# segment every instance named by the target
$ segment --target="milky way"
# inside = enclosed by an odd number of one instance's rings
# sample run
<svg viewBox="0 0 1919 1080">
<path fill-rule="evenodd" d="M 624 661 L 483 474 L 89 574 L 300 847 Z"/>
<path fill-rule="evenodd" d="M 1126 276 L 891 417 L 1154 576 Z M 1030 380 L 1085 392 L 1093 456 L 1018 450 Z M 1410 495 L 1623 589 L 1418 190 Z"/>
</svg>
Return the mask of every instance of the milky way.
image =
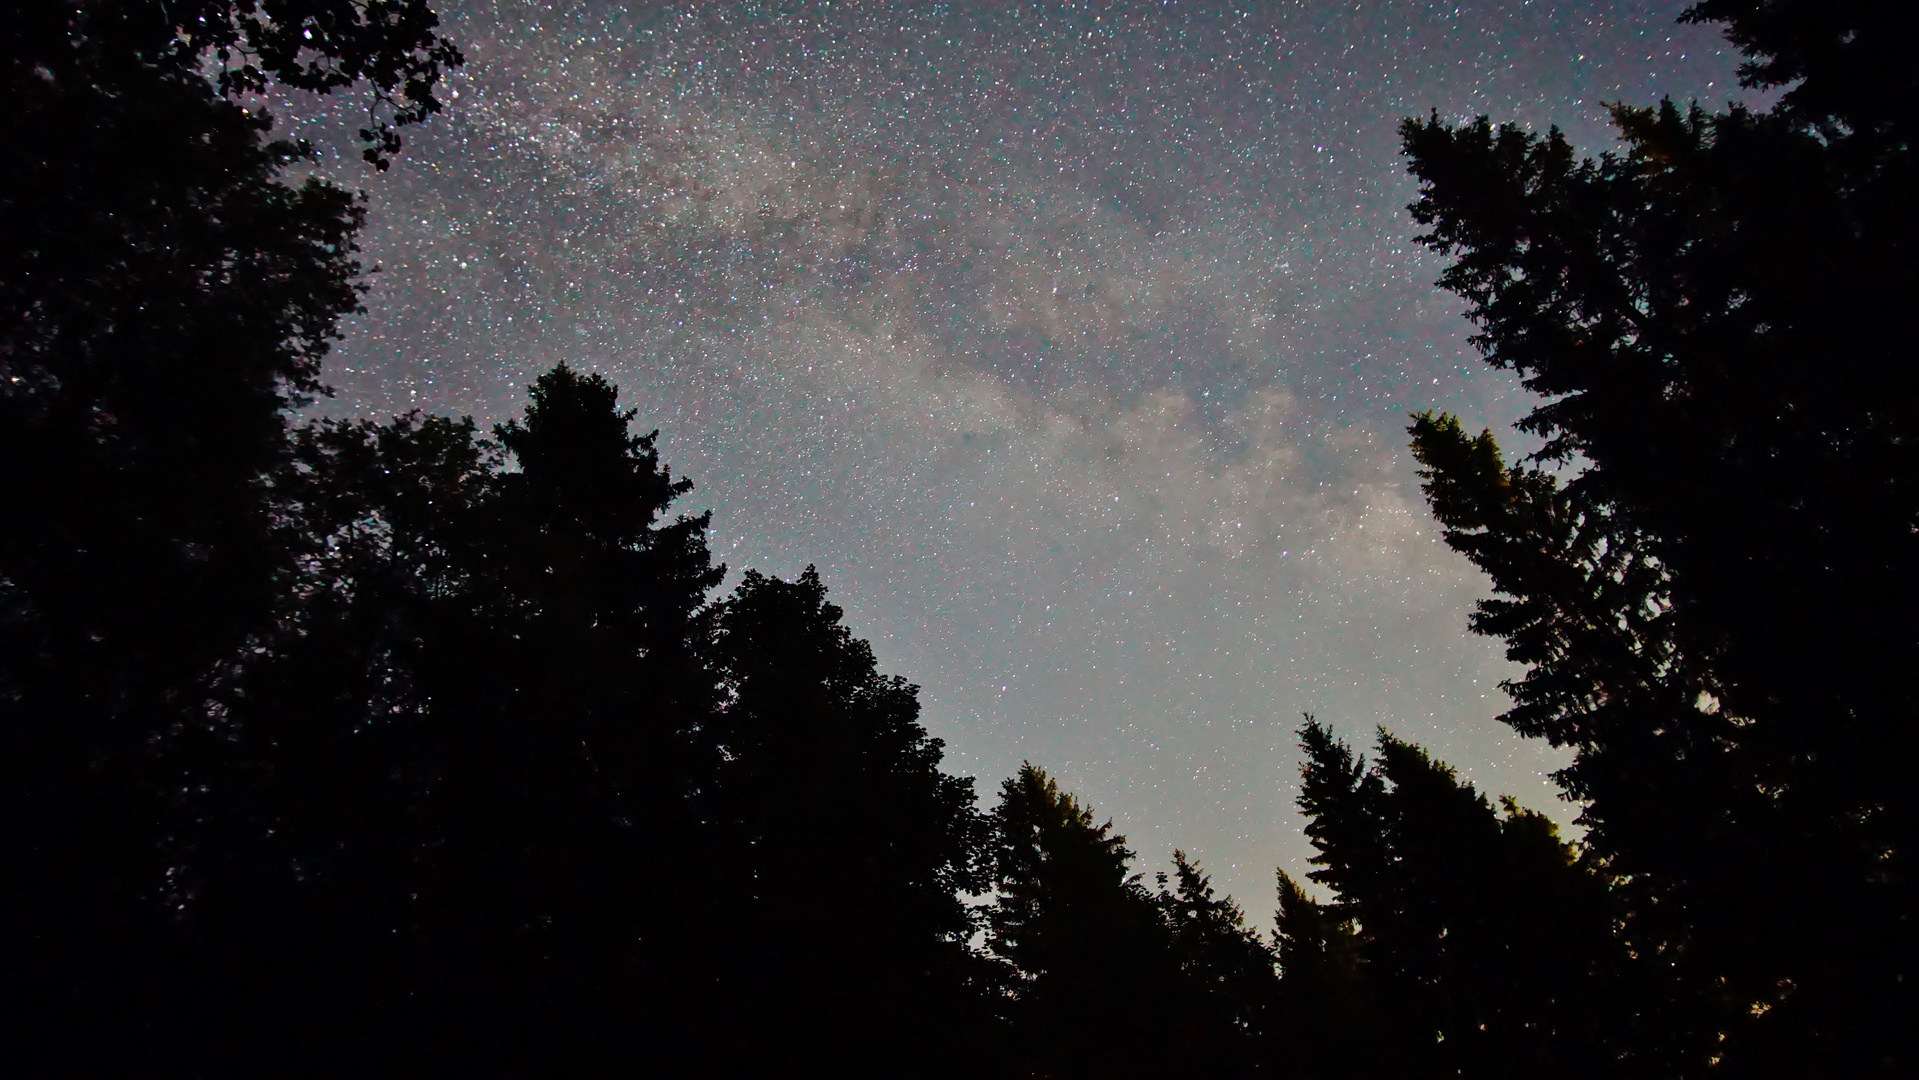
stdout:
<svg viewBox="0 0 1919 1080">
<path fill-rule="evenodd" d="M 1439 407 L 1504 432 L 1529 402 L 1472 354 L 1457 303 L 1429 287 L 1441 264 L 1414 244 L 1395 126 L 1414 113 L 1556 122 L 1592 152 L 1608 143 L 1603 101 L 1734 97 L 1731 54 L 1711 30 L 1673 24 L 1681 3 L 1268 3 L 447 5 L 442 17 L 470 61 L 449 83 L 449 110 L 413 136 L 392 173 L 358 172 L 347 148 L 325 167 L 370 196 L 365 258 L 382 269 L 328 369 L 335 413 L 384 414 L 415 407 L 497 421 L 515 413 L 532 376 L 561 360 L 608 375 L 713 516 L 712 547 L 730 566 L 790 574 L 813 562 L 888 670 L 920 683 L 927 727 L 948 742 L 948 769 L 978 776 L 983 796 L 1028 758 L 1115 819 L 1151 872 L 1184 847 L 1264 922 L 1274 865 L 1306 869 L 1294 798 L 1298 716 L 1309 711 L 1358 742 L 1382 724 L 1435 750 L 1483 788 L 1570 816 L 1546 777 L 1561 759 L 1497 724 L 1510 665 L 1463 626 L 1485 581 L 1437 542 L 1403 447 L 1408 412 Z M 301 130 L 335 148 L 345 106 L 305 107 Z"/>
</svg>

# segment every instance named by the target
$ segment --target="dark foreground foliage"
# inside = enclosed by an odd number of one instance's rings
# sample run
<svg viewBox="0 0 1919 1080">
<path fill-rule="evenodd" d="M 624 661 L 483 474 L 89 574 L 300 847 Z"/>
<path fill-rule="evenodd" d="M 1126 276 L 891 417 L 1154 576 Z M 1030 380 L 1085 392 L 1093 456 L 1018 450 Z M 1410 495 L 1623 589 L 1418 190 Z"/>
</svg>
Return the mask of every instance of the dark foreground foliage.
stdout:
<svg viewBox="0 0 1919 1080">
<path fill-rule="evenodd" d="M 1771 111 L 1615 107 L 1623 149 L 1581 162 L 1561 137 L 1487 123 L 1408 122 L 1403 131 L 1430 245 L 1455 259 L 1440 283 L 1467 299 L 1485 356 L 1549 399 L 1521 425 L 1547 439 L 1540 462 L 1581 464 L 1571 480 L 1502 460 L 1489 434 L 1470 439 L 1451 417 L 1420 417 L 1412 430 L 1428 493 L 1451 544 L 1488 572 L 1502 598 L 1483 603 L 1474 627 L 1502 639 L 1530 671 L 1512 687 L 1514 728 L 1578 751 L 1561 780 L 1585 806 L 1586 848 L 1620 900 L 1625 939 L 1648 980 L 1636 1025 L 1662 1070 L 1774 1076 L 1892 1076 L 1912 1073 L 1919 969 L 1911 923 L 1915 902 L 1914 672 L 1919 666 L 1919 431 L 1909 313 L 1919 289 L 1913 66 L 1902 53 L 1919 23 L 1911 4 L 1707 0 L 1687 18 L 1722 20 L 1747 55 L 1746 84 L 1784 89 Z"/>
<path fill-rule="evenodd" d="M 1416 418 L 1413 449 L 1446 540 L 1492 579 L 1474 623 L 1525 665 L 1507 722 L 1575 751 L 1560 781 L 1584 809 L 1578 849 L 1538 813 L 1490 800 L 1421 750 L 1381 730 L 1370 762 L 1308 718 L 1300 794 L 1321 900 L 1281 872 L 1275 933 L 1264 941 L 1182 852 L 1150 887 L 1113 825 L 1029 764 L 985 811 L 919 722 L 917 688 L 881 671 L 811 568 L 791 582 L 748 571 L 729 594 L 676 478 L 606 379 L 561 365 L 534 382 L 524 415 L 492 429 L 431 415 L 290 426 L 359 287 L 357 200 L 323 181 L 285 179 L 306 154 L 240 99 L 272 87 L 368 93 L 367 157 L 383 168 L 459 57 L 420 0 L 26 1 L 0 14 L 0 461 L 0 1011 L 5 1061 L 21 1075 L 440 1074 L 1361 1077 L 1908 1076 L 1914 1069 L 1912 682 L 1919 647 L 1913 371 L 1902 329 L 1915 281 L 1911 10 L 1891 3 L 1706 0 L 1687 17 L 1725 22 L 1752 84 L 1785 89 L 1771 112 L 1618 108 L 1624 151 L 1580 162 L 1562 139 L 1489 124 L 1406 124 L 1428 242 L 1456 259 L 1442 283 L 1469 301 L 1485 353 L 1549 399 L 1526 423 L 1548 446 L 1523 464 L 1445 415 Z"/>
</svg>

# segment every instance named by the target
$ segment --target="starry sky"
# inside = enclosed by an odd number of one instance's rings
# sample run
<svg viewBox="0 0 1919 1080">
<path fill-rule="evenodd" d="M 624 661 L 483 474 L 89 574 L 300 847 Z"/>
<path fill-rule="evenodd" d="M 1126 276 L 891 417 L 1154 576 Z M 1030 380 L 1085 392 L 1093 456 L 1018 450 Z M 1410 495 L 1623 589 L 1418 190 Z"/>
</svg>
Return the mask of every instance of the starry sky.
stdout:
<svg viewBox="0 0 1919 1080">
<path fill-rule="evenodd" d="M 1556 123 L 1592 153 L 1611 143 L 1603 102 L 1738 98 L 1732 53 L 1711 29 L 1675 25 L 1682 0 L 1390 2 L 1128 0 L 1070 3 L 448 3 L 439 10 L 469 62 L 447 85 L 448 111 L 417 132 L 388 174 L 355 165 L 347 102 L 296 105 L 292 123 L 330 153 L 322 169 L 369 196 L 364 258 L 381 269 L 328 366 L 332 414 L 378 416 L 415 407 L 496 422 L 517 413 L 531 378 L 562 360 L 609 376 L 713 519 L 712 548 L 730 566 L 789 575 L 816 563 L 855 631 L 872 642 L 885 670 L 919 683 L 927 728 L 947 742 L 947 768 L 978 777 L 983 804 L 1023 759 L 1046 767 L 1126 833 L 1149 875 L 1182 847 L 1268 925 L 1275 865 L 1300 875 L 1310 854 L 1295 807 L 1298 717 L 1308 711 L 1362 743 L 1379 724 L 1429 747 L 1491 795 L 1506 793 L 1570 820 L 1547 776 L 1563 759 L 1497 723 L 1511 666 L 1464 622 L 1485 580 L 1437 541 L 1404 448 L 1407 413 L 1438 407 L 1505 434 L 1530 401 L 1472 353 L 1458 302 L 1430 287 L 1442 264 L 1414 244 L 1395 126 L 1414 113 Z"/>
</svg>

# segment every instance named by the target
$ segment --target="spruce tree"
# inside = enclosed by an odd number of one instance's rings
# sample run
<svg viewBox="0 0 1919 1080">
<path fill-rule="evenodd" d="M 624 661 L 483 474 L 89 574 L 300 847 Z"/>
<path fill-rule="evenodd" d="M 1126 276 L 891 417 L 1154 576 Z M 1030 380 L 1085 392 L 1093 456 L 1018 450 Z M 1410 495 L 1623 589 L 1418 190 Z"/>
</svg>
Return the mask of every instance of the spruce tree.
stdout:
<svg viewBox="0 0 1919 1080">
<path fill-rule="evenodd" d="M 1581 162 L 1562 137 L 1487 123 L 1408 122 L 1403 138 L 1422 193 L 1413 209 L 1430 245 L 1455 260 L 1440 282 L 1466 299 L 1486 357 L 1549 399 L 1521 425 L 1547 438 L 1542 460 L 1581 465 L 1567 483 L 1496 460 L 1489 436 L 1474 441 L 1436 417 L 1415 426 L 1415 445 L 1448 540 L 1486 568 L 1505 597 L 1484 607 L 1478 624 L 1533 668 L 1515 686 L 1514 726 L 1575 748 L 1567 784 L 1585 806 L 1590 849 L 1620 885 L 1628 942 L 1651 974 L 1673 976 L 1653 1010 L 1670 1023 L 1645 1046 L 1682 1072 L 1720 1065 L 1736 1073 L 1890 1075 L 1910 1070 L 1915 1047 L 1905 1032 L 1919 975 L 1906 926 L 1916 898 L 1910 851 L 1919 815 L 1907 774 L 1919 648 L 1914 419 L 1904 311 L 1915 291 L 1915 170 L 1908 94 L 1915 74 L 1896 43 L 1911 37 L 1913 15 L 1901 4 L 1700 3 L 1687 18 L 1722 21 L 1747 56 L 1745 83 L 1785 91 L 1769 111 L 1616 107 L 1624 149 Z"/>
<path fill-rule="evenodd" d="M 1354 1048 L 1363 1069 L 1330 1047 L 1306 1047 L 1302 1057 L 1329 1076 L 1382 1070 L 1406 1076 L 1605 1076 L 1617 1074 L 1617 954 L 1603 882 L 1578 862 L 1549 820 L 1505 800 L 1502 812 L 1422 750 L 1380 731 L 1375 763 L 1358 757 L 1311 719 L 1301 733 L 1306 756 L 1300 805 L 1317 851 L 1311 879 L 1334 890 L 1335 900 L 1323 907 L 1304 897 L 1290 880 L 1282 879 L 1280 934 L 1288 1003 L 1319 1009 L 1334 1026 L 1325 1034 L 1354 1041 L 1370 1032 L 1373 1042 Z M 1323 1004 L 1306 996 L 1315 991 L 1329 996 Z"/>
<path fill-rule="evenodd" d="M 1050 1077 L 1145 1076 L 1173 1065 L 1171 957 L 1152 897 L 1129 865 L 1133 856 L 1124 841 L 1040 769 L 1028 764 L 1002 785 L 1000 802 L 994 811 L 996 902 L 989 916 L 989 948 L 1021 972 L 1014 1014 L 1017 1048 L 1029 1071 Z"/>
<path fill-rule="evenodd" d="M 1041 770 L 1028 764 L 1003 784 L 994 822 L 995 902 L 988 915 L 988 946 L 1017 970 L 1011 1014 L 1015 1060 L 1033 1075 L 1056 1077 L 1120 1077 L 1177 1074 L 1221 1076 L 1250 1075 L 1260 1066 L 1259 1049 L 1275 992 L 1271 954 L 1245 930 L 1236 904 L 1214 895 L 1202 871 L 1179 856 L 1176 860 L 1177 885 L 1154 895 L 1129 868 L 1133 854 L 1119 836 Z"/>
<path fill-rule="evenodd" d="M 324 423 L 302 430 L 276 491 L 300 572 L 289 581 L 283 624 L 222 688 L 222 704 L 237 720 L 225 771 L 253 780 L 216 799 L 186 866 L 237 998 L 229 1044 L 285 1061 L 295 1046 L 346 1069 L 388 1059 L 406 1067 L 658 1067 L 691 1038 L 685 1026 L 710 949 L 716 852 L 698 801 L 717 760 L 706 731 L 719 696 L 705 599 L 722 575 L 705 550 L 706 517 L 668 516 L 689 485 L 660 466 L 652 435 L 635 435 L 610 383 L 562 366 L 536 380 L 526 414 L 481 441 L 472 422 L 408 416 L 387 424 Z"/>
<path fill-rule="evenodd" d="M 1230 897 L 1217 895 L 1202 868 L 1176 849 L 1172 874 L 1157 873 L 1157 901 L 1181 987 L 1182 1043 L 1181 1067 L 1223 1077 L 1259 1075 L 1270 1049 L 1281 1006 L 1275 953 L 1245 921 L 1241 908 Z"/>
<path fill-rule="evenodd" d="M 1385 1073 L 1390 1059 L 1379 1012 L 1366 981 L 1357 928 L 1335 905 L 1316 902 L 1294 878 L 1279 869 L 1273 944 L 1281 975 L 1274 1014 L 1266 1038 L 1266 1057 L 1272 1074 L 1298 1080 L 1359 1080 Z"/>
<path fill-rule="evenodd" d="M 714 724 L 723 761 L 716 779 L 716 806 L 738 859 L 729 879 L 737 893 L 735 934 L 720 971 L 735 1019 L 726 1046 L 740 1069 L 827 1068 L 848 1076 L 934 1075 L 963 1069 L 960 1060 L 928 1056 L 927 1047 L 963 1042 L 989 1054 L 992 971 L 967 949 L 975 923 L 961 896 L 985 887 L 978 860 L 985 825 L 975 810 L 972 781 L 941 772 L 942 744 L 921 727 L 916 686 L 879 673 L 871 647 L 850 632 L 815 568 L 788 582 L 750 571 L 719 609 L 714 657 L 724 676 L 727 699 Z"/>
<path fill-rule="evenodd" d="M 427 952 L 452 1041 L 473 1030 L 474 1017 L 495 1016 L 502 1052 L 524 1055 L 529 1068 L 570 1052 L 583 1068 L 629 1061 L 649 1007 L 676 994 L 672 915 L 699 911 L 701 904 L 665 878 L 670 868 L 699 881 L 696 793 L 711 764 L 698 740 L 717 697 L 717 680 L 702 652 L 711 631 L 704 602 L 725 571 L 712 564 L 705 543 L 707 515 L 668 517 L 672 504 L 692 488 L 660 465 L 653 435 L 635 435 L 610 383 L 562 365 L 535 380 L 524 418 L 496 427 L 496 439 L 518 469 L 496 473 L 478 509 L 479 531 L 466 566 L 469 607 L 424 659 L 418 677 L 427 697 L 425 724 L 439 775 L 433 795 L 439 935 Z M 490 1038 L 474 1046 L 485 1061 Z"/>
</svg>

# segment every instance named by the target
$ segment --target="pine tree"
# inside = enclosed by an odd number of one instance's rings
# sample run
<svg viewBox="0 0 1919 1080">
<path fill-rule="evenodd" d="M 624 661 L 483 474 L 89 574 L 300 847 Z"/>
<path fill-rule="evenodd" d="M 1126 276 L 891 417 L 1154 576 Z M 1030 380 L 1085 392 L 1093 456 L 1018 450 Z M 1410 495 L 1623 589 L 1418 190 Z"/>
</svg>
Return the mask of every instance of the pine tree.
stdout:
<svg viewBox="0 0 1919 1080">
<path fill-rule="evenodd" d="M 1108 823 L 1096 826 L 1093 814 L 1041 770 L 1029 764 L 1004 783 L 994 815 L 996 902 L 989 915 L 989 948 L 1022 973 L 1014 1015 L 1017 1047 L 1031 1074 L 1048 1077 L 1145 1076 L 1170 1068 L 1175 1060 L 1169 947 L 1151 896 L 1129 865 L 1133 854 Z"/>
<path fill-rule="evenodd" d="M 1245 922 L 1242 910 L 1230 897 L 1216 895 L 1206 874 L 1182 852 L 1175 850 L 1173 874 L 1157 873 L 1157 902 L 1183 992 L 1180 1007 L 1183 1018 L 1181 1067 L 1221 1077 L 1259 1075 L 1279 1018 L 1279 989 L 1275 954 Z"/>
<path fill-rule="evenodd" d="M 961 895 L 984 890 L 978 859 L 985 825 L 975 810 L 972 781 L 940 772 L 943 745 L 920 726 L 916 686 L 879 674 L 872 648 L 852 634 L 811 566 L 791 583 L 750 571 L 719 609 L 715 652 L 729 696 L 714 725 L 724 761 L 716 780 L 716 803 L 739 857 L 734 886 L 742 892 L 734 950 L 721 969 L 740 1020 L 728 1045 L 741 1069 L 826 1068 L 848 1076 L 935 1075 L 963 1069 L 961 1060 L 928 1055 L 928 1047 L 962 1042 L 989 1053 L 992 970 L 967 949 L 975 922 Z"/>
<path fill-rule="evenodd" d="M 1298 1080 L 1358 1079 L 1385 1074 L 1390 1059 L 1377 1006 L 1370 995 L 1357 931 L 1351 918 L 1343 916 L 1336 905 L 1322 905 L 1311 898 L 1294 878 L 1282 870 L 1277 871 L 1278 906 L 1275 914 L 1274 949 L 1282 973 L 1274 1015 L 1267 1038 L 1267 1058 L 1274 1074 Z"/>
<path fill-rule="evenodd" d="M 303 430 L 276 493 L 301 572 L 289 582 L 285 623 L 222 689 L 237 728 L 226 771 L 257 780 L 213 804 L 185 867 L 239 1000 L 221 1046 L 246 1045 L 276 1061 L 298 1046 L 345 1069 L 387 1059 L 405 1066 L 609 1068 L 668 1059 L 691 1037 L 682 1025 L 710 950 L 716 853 L 699 801 L 718 761 L 706 730 L 719 697 L 705 599 L 724 571 L 709 562 L 705 517 L 666 517 L 690 486 L 660 466 L 652 435 L 636 436 L 611 384 L 562 365 L 535 382 L 525 417 L 496 428 L 497 443 L 479 440 L 472 422 L 406 416 L 389 424 L 325 423 Z M 278 961 L 242 980 L 250 956 Z"/>
<path fill-rule="evenodd" d="M 1473 440 L 1432 417 L 1415 426 L 1415 444 L 1448 539 L 1490 572 L 1505 598 L 1486 605 L 1477 623 L 1533 668 L 1515 686 L 1514 726 L 1576 748 L 1570 791 L 1583 800 L 1591 850 L 1622 887 L 1628 941 L 1648 970 L 1674 975 L 1653 1010 L 1671 1022 L 1646 1048 L 1678 1070 L 1723 1066 L 1757 1075 L 1892 1075 L 1909 1070 L 1915 1046 L 1904 1032 L 1919 971 L 1904 928 L 1916 896 L 1909 851 L 1919 815 L 1906 774 L 1919 644 L 1914 435 L 1904 313 L 1915 290 L 1915 169 L 1906 94 L 1915 76 L 1896 44 L 1911 37 L 1914 16 L 1902 5 L 1731 1 L 1701 3 L 1687 18 L 1726 21 L 1749 85 L 1787 88 L 1768 112 L 1616 108 L 1625 150 L 1580 163 L 1562 137 L 1478 123 L 1408 122 L 1404 143 L 1423 192 L 1413 209 L 1430 245 L 1455 259 L 1440 283 L 1467 299 L 1486 356 L 1550 399 L 1521 425 L 1547 438 L 1542 459 L 1583 465 L 1568 483 L 1498 461 L 1489 437 Z"/>
<path fill-rule="evenodd" d="M 1550 821 L 1507 800 L 1501 815 L 1472 787 L 1418 748 L 1380 731 L 1377 760 L 1370 765 L 1310 718 L 1301 735 L 1306 755 L 1300 804 L 1317 851 L 1312 879 L 1335 890 L 1335 901 L 1323 907 L 1305 898 L 1290 880 L 1282 880 L 1281 952 L 1291 1003 L 1322 1008 L 1337 1025 L 1327 1034 L 1354 1040 L 1370 1029 L 1374 1043 L 1356 1049 L 1362 1069 L 1328 1047 L 1308 1048 L 1303 1057 L 1331 1075 L 1379 1069 L 1410 1076 L 1606 1076 L 1617 1070 L 1609 1028 L 1616 1023 L 1616 958 L 1603 882 L 1576 861 Z M 1313 990 L 1330 996 L 1324 1007 L 1310 1003 Z"/>
<path fill-rule="evenodd" d="M 1229 898 L 1215 897 L 1203 872 L 1180 855 L 1176 859 L 1177 884 L 1154 895 L 1129 868 L 1133 854 L 1120 837 L 1041 770 L 1029 764 L 1004 783 L 995 812 L 995 902 L 988 914 L 988 947 L 1017 970 L 1011 1014 L 1015 1058 L 1030 1075 L 1050 1077 L 1140 1077 L 1166 1074 L 1235 1076 L 1255 1073 L 1276 987 L 1271 954 L 1244 927 L 1239 909 Z"/>
</svg>

